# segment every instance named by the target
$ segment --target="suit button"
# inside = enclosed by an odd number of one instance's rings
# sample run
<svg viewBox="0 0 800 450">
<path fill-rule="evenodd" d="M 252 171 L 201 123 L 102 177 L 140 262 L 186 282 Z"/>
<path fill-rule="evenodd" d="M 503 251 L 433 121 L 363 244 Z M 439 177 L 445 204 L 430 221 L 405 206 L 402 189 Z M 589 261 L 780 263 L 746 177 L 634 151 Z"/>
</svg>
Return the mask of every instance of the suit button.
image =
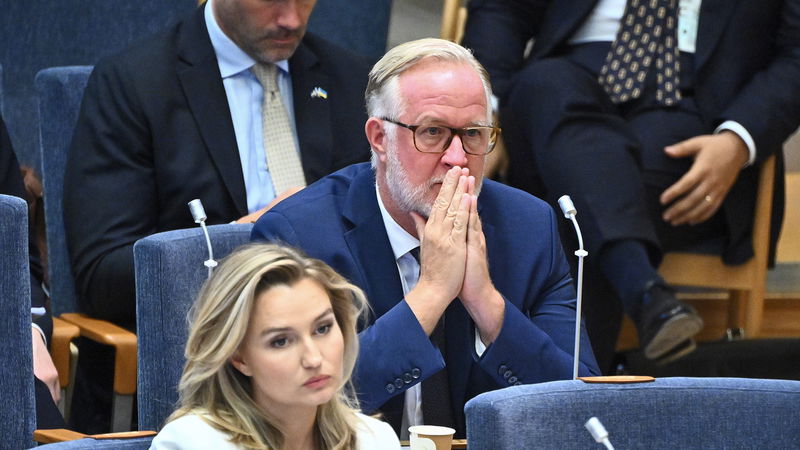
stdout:
<svg viewBox="0 0 800 450">
<path fill-rule="evenodd" d="M 514 386 L 518 386 L 522 384 L 522 383 L 518 381 L 514 383 Z"/>
<path fill-rule="evenodd" d="M 403 380 L 405 384 L 408 384 L 412 382 L 413 378 L 411 374 L 407 372 L 403 375 Z"/>
<path fill-rule="evenodd" d="M 512 376 L 508 378 L 508 380 L 509 384 L 513 384 L 517 382 L 518 380 L 519 379 L 515 376 Z"/>
<path fill-rule="evenodd" d="M 504 364 L 499 365 L 498 374 L 503 375 L 508 369 L 508 367 Z"/>
<path fill-rule="evenodd" d="M 419 368 L 415 368 L 411 370 L 411 374 L 414 379 L 418 379 L 421 375 L 421 372 Z"/>
<path fill-rule="evenodd" d="M 396 378 L 394 381 L 394 385 L 397 389 L 401 389 L 403 387 L 404 383 L 402 379 L 400 378 Z"/>
<path fill-rule="evenodd" d="M 394 385 L 395 384 L 390 383 L 385 386 L 386 391 L 391 394 L 394 393 L 395 389 L 396 389 Z"/>
<path fill-rule="evenodd" d="M 508 380 L 513 374 L 514 373 L 510 370 L 506 370 L 503 374 L 503 378 Z"/>
</svg>

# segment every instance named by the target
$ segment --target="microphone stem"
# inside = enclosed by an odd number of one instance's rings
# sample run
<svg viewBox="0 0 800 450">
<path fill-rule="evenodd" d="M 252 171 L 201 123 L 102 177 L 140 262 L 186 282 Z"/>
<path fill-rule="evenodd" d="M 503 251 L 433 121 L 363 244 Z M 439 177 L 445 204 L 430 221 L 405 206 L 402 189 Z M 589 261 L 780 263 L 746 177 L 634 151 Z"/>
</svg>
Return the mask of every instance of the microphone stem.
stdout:
<svg viewBox="0 0 800 450">
<path fill-rule="evenodd" d="M 210 278 L 212 274 L 213 267 L 216 265 L 213 256 L 213 251 L 210 240 L 210 237 L 204 220 L 202 220 L 199 222 L 202 228 L 206 242 L 209 256 L 209 260 L 205 264 L 208 269 L 208 277 Z"/>
<path fill-rule="evenodd" d="M 578 238 L 579 248 L 575 251 L 575 255 L 578 256 L 577 289 L 576 312 L 575 334 L 574 347 L 574 352 L 573 379 L 578 379 L 579 363 L 581 326 L 582 308 L 583 277 L 584 259 L 588 254 L 583 247 L 582 233 L 574 214 L 570 214 L 570 219 L 574 226 Z"/>
</svg>

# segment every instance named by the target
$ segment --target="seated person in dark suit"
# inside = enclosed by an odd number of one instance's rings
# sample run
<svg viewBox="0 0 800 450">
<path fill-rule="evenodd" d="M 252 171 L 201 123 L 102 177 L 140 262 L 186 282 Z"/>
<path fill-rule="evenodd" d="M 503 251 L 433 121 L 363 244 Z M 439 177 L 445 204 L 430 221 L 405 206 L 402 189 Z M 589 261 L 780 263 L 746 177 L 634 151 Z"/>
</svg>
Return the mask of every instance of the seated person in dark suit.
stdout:
<svg viewBox="0 0 800 450">
<path fill-rule="evenodd" d="M 32 233 L 29 234 L 30 273 L 32 328 L 31 333 L 33 352 L 33 368 L 35 379 L 36 422 L 39 429 L 56 428 L 64 428 L 64 421 L 56 406 L 60 398 L 60 388 L 58 374 L 48 350 L 48 342 L 52 334 L 53 325 L 46 294 L 42 286 L 43 272 L 39 257 L 39 252 Z M 25 199 L 27 197 L 19 166 L 3 119 L 0 116 L 0 194 L 11 195 Z"/>
<path fill-rule="evenodd" d="M 253 230 L 253 238 L 287 242 L 326 262 L 366 292 L 374 314 L 360 334 L 361 349 L 354 377 L 355 388 L 365 412 L 380 410 L 403 438 L 408 426 L 422 423 L 454 426 L 457 436 L 465 435 L 464 402 L 482 392 L 515 385 L 571 378 L 575 315 L 575 293 L 557 233 L 556 216 L 547 204 L 525 193 L 482 177 L 486 154 L 493 150 L 499 130 L 493 127 L 490 100 L 491 90 L 486 72 L 466 49 L 444 40 L 426 39 L 403 44 L 389 51 L 372 69 L 366 95 L 368 114 L 365 130 L 372 149 L 372 164 L 359 164 L 340 170 L 280 203 L 261 217 Z M 586 375 L 599 372 L 586 341 L 579 373 Z"/>
<path fill-rule="evenodd" d="M 800 123 L 800 1 L 657 0 L 550 1 L 474 0 L 471 4 L 464 42 L 488 68 L 500 105 L 500 114 L 511 161 L 509 183 L 553 200 L 568 193 L 577 207 L 589 254 L 587 275 L 610 287 L 614 296 L 595 296 L 597 286 L 589 289 L 586 306 L 587 326 L 602 368 L 606 370 L 613 354 L 623 307 L 636 324 L 645 356 L 666 363 L 694 349 L 693 335 L 701 329 L 702 321 L 690 307 L 677 300 L 673 291 L 656 273 L 664 250 L 699 250 L 720 254 L 727 264 L 741 264 L 752 256 L 751 232 L 759 163 L 774 153 L 780 155 L 781 144 Z M 780 185 L 775 208 L 779 224 L 782 205 Z M 532 37 L 535 43 L 528 54 L 524 48 Z"/>
<path fill-rule="evenodd" d="M 253 220 L 271 204 L 311 182 L 338 169 L 368 159 L 368 145 L 360 131 L 365 117 L 361 99 L 369 66 L 365 60 L 305 31 L 315 1 L 265 2 L 250 0 L 211 0 L 173 27 L 97 64 L 87 86 L 66 169 L 64 203 L 67 238 L 81 308 L 92 315 L 132 328 L 135 322 L 133 244 L 138 239 L 157 232 L 194 226 L 186 203 L 195 198 L 202 199 L 210 224 Z"/>
</svg>

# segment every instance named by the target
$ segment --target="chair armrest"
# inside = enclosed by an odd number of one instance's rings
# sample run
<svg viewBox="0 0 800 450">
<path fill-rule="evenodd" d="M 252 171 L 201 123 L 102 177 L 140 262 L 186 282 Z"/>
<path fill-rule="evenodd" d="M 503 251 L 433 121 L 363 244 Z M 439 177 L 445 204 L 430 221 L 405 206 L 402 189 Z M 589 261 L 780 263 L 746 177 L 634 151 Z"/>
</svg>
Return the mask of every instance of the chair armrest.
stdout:
<svg viewBox="0 0 800 450">
<path fill-rule="evenodd" d="M 43 444 L 62 442 L 86 438 L 101 439 L 129 439 L 153 436 L 157 434 L 155 431 L 137 431 L 110 433 L 92 435 L 88 435 L 70 430 L 66 429 L 38 429 L 34 431 L 34 441 Z"/>
<path fill-rule="evenodd" d="M 136 390 L 137 358 L 137 337 L 133 332 L 103 320 L 94 319 L 80 313 L 63 313 L 60 318 L 80 327 L 81 335 L 102 344 L 115 347 L 116 351 L 114 377 L 114 391 L 119 394 L 126 395 L 133 395 Z"/>
<path fill-rule="evenodd" d="M 51 338 L 51 355 L 54 363 L 59 375 L 59 383 L 62 388 L 66 388 L 70 383 L 70 343 L 80 335 L 80 329 L 73 324 L 59 318 L 53 316 L 53 332 Z"/>
</svg>

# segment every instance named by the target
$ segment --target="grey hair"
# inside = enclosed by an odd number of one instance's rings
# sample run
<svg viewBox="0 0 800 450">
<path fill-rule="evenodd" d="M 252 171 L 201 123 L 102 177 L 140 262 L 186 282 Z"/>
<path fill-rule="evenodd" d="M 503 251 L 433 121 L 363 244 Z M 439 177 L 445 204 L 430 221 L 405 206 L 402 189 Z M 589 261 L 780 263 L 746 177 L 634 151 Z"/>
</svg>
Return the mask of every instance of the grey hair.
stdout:
<svg viewBox="0 0 800 450">
<path fill-rule="evenodd" d="M 396 118 L 402 114 L 406 105 L 402 101 L 399 90 L 398 77 L 424 60 L 432 58 L 444 62 L 463 63 L 473 68 L 480 76 L 486 96 L 487 116 L 490 121 L 492 116 L 491 107 L 492 92 L 488 73 L 469 50 L 457 44 L 446 40 L 433 38 L 425 38 L 401 44 L 388 51 L 375 65 L 370 72 L 365 95 L 366 106 L 368 115 L 372 117 L 391 117 Z"/>
</svg>

